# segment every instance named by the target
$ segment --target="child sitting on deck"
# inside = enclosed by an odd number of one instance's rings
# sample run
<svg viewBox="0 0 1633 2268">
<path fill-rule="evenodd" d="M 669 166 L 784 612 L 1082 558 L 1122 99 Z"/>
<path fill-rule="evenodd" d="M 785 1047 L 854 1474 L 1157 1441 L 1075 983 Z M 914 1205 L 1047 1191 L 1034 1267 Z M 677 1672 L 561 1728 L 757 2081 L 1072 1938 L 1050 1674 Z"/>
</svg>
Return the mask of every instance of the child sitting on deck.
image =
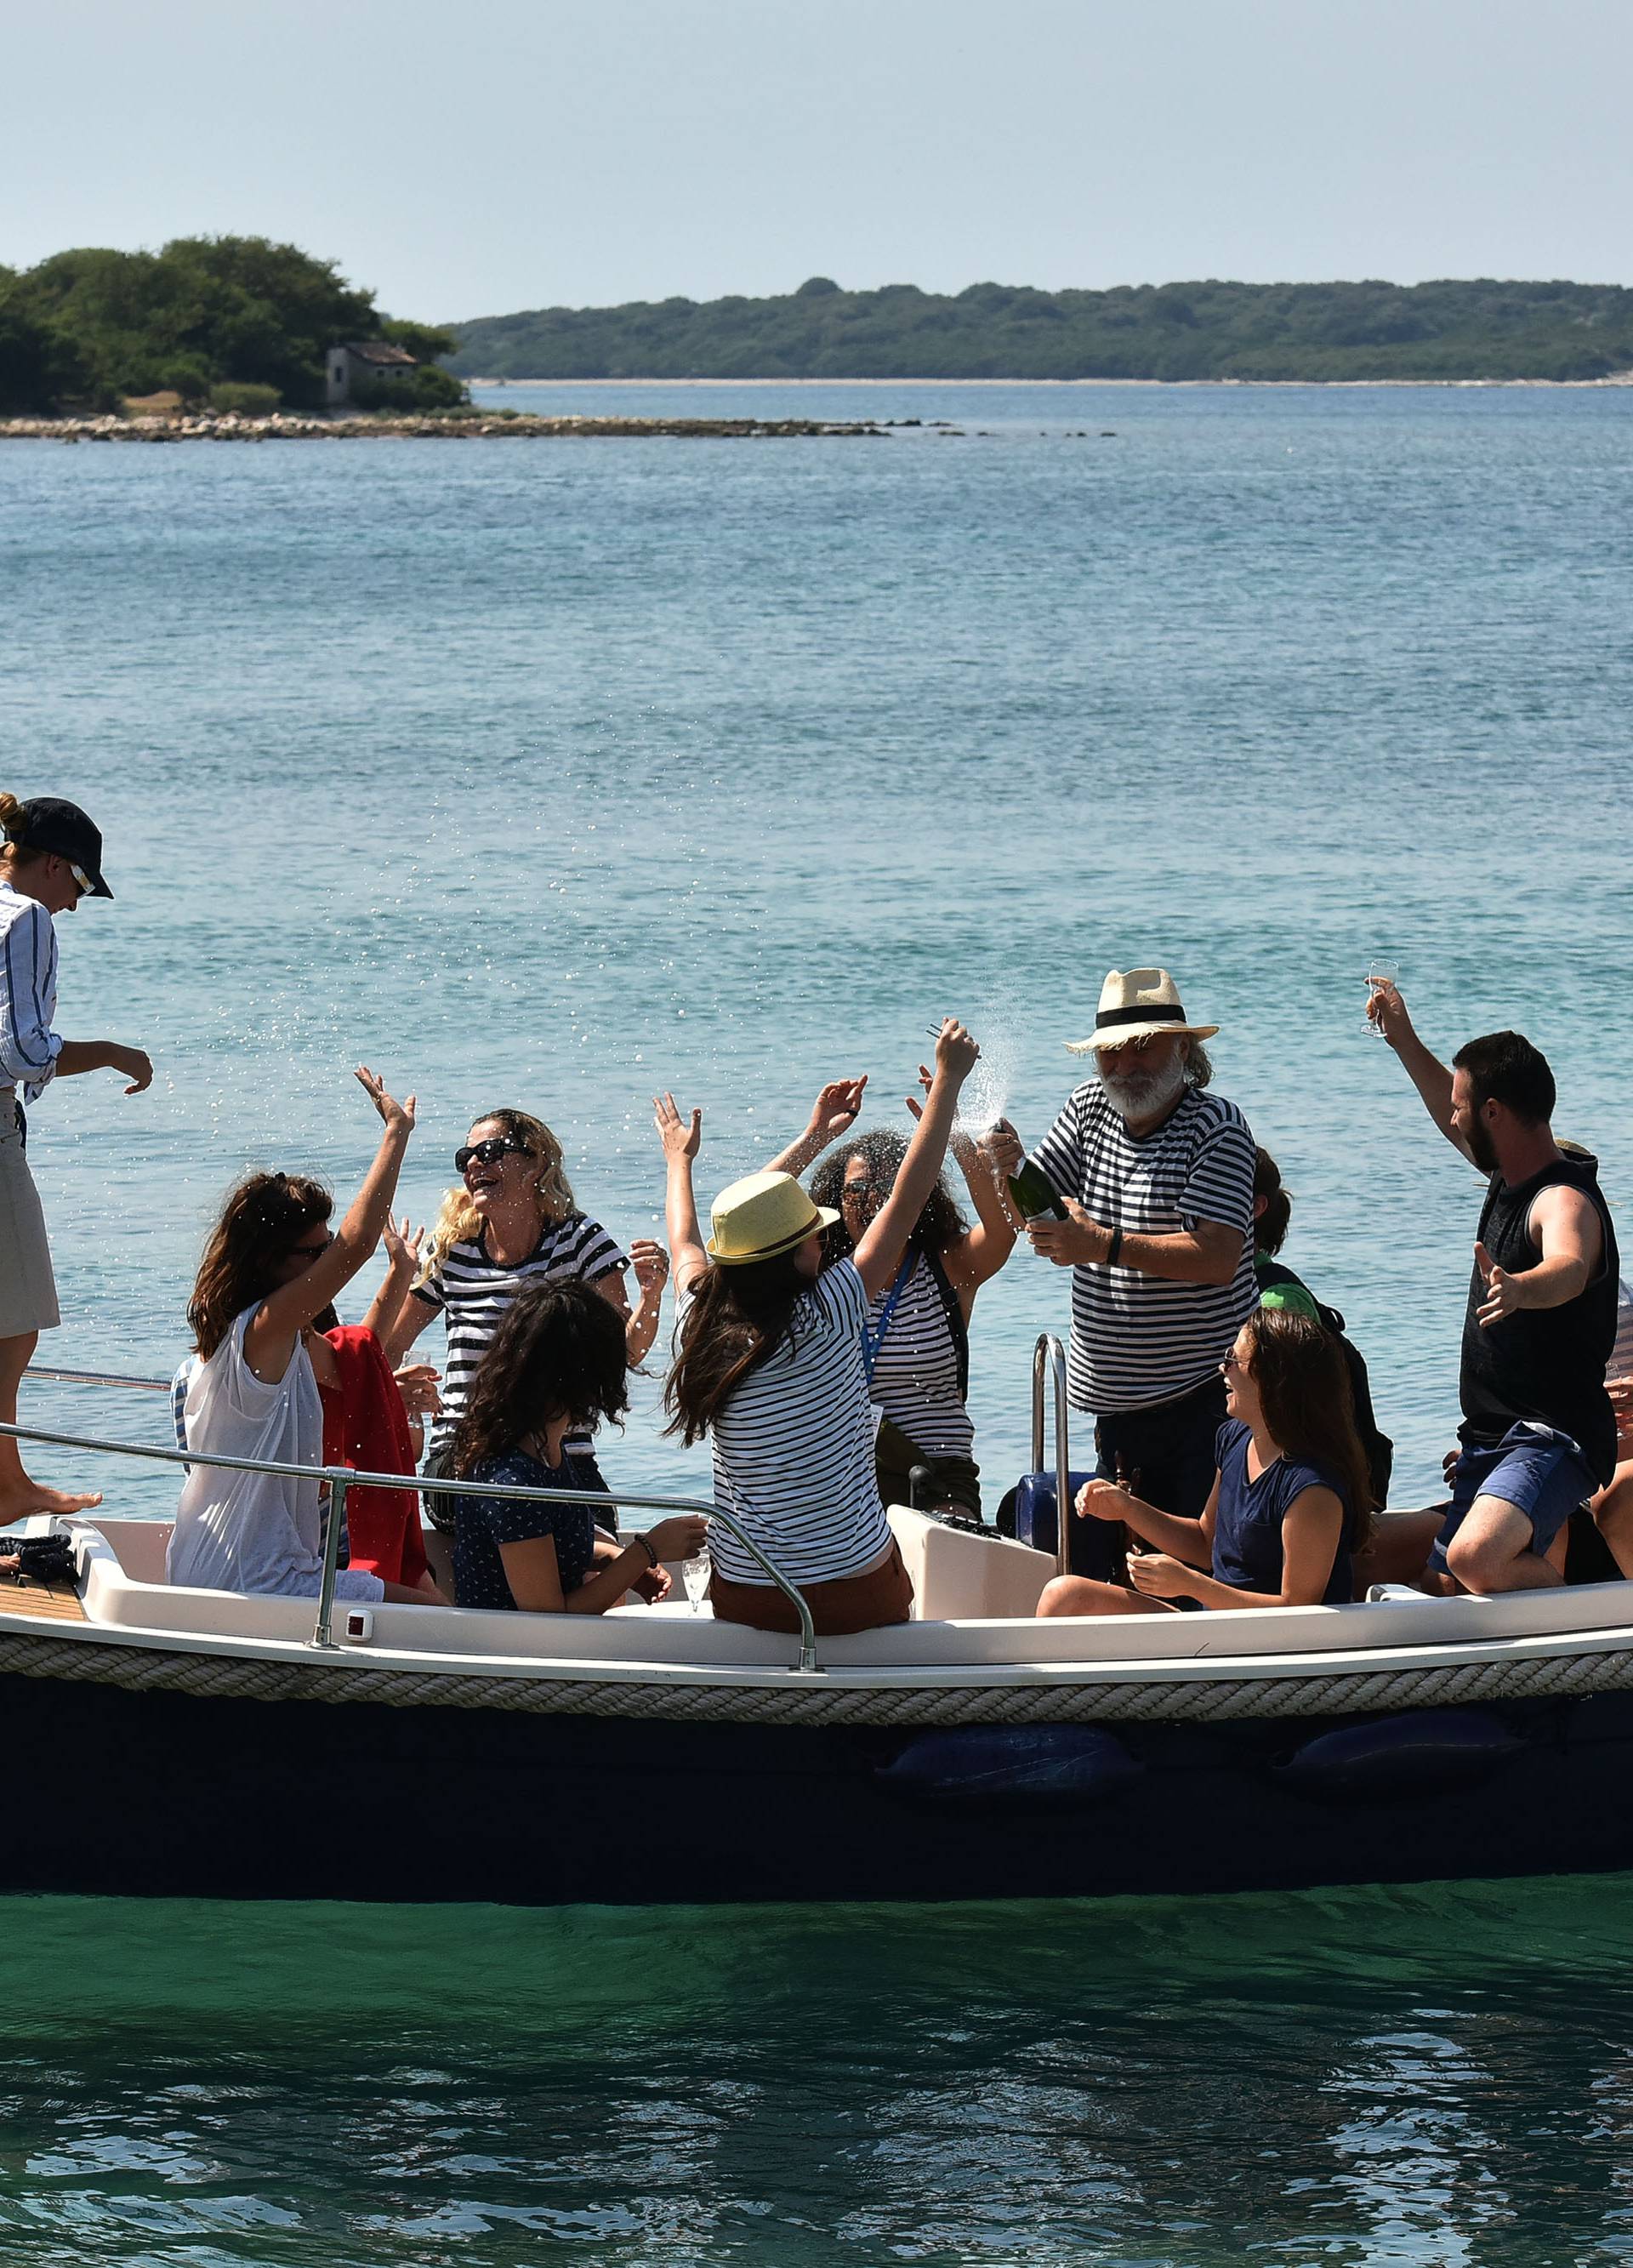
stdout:
<svg viewBox="0 0 1633 2268">
<path fill-rule="evenodd" d="M 1215 1484 L 1200 1520 L 1183 1519 L 1160 1512 L 1112 1483 L 1091 1479 L 1078 1494 L 1078 1516 L 1125 1523 L 1130 1536 L 1127 1585 L 1062 1575 L 1045 1587 L 1037 1612 L 1047 1616 L 1161 1612 L 1197 1606 L 1230 1609 L 1348 1603 L 1353 1597 L 1353 1557 L 1367 1541 L 1371 1491 L 1366 1459 L 1356 1430 L 1343 1355 L 1336 1340 L 1319 1323 L 1297 1312 L 1261 1309 L 1247 1318 L 1224 1364 L 1228 1417 L 1217 1435 Z M 1139 1554 L 1135 1539 L 1152 1548 Z"/>
</svg>

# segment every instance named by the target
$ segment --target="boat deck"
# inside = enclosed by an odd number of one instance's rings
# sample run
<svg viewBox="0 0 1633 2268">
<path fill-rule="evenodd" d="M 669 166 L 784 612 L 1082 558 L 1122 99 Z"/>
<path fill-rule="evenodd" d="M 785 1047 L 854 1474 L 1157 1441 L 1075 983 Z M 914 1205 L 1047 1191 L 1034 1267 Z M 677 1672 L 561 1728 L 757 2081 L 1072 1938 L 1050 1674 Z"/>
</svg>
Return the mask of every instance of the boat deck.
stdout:
<svg viewBox="0 0 1633 2268">
<path fill-rule="evenodd" d="M 65 1582 L 43 1585 L 35 1581 L 20 1581 L 12 1578 L 0 1577 L 0 1615 L 23 1615 L 38 1619 L 85 1622 L 87 1618 L 81 1599 L 72 1586 Z"/>
</svg>

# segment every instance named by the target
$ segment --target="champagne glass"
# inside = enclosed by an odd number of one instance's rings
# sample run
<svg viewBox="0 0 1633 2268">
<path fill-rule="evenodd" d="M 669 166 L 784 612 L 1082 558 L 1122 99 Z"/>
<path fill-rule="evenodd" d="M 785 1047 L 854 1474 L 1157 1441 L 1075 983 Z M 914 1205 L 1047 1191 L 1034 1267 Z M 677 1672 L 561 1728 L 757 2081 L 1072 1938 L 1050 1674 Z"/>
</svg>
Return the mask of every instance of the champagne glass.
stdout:
<svg viewBox="0 0 1633 2268">
<path fill-rule="evenodd" d="M 1367 976 L 1370 999 L 1381 987 L 1398 990 L 1400 973 L 1398 963 L 1387 956 L 1374 954 L 1370 961 Z M 1384 1035 L 1382 1024 L 1368 1015 L 1365 1019 L 1366 1030 L 1381 1039 Z"/>
<path fill-rule="evenodd" d="M 706 1543 L 695 1555 L 682 1563 L 681 1572 L 691 1611 L 695 1615 L 702 1615 L 708 1606 L 707 1593 L 712 1572 L 712 1564 Z"/>
</svg>

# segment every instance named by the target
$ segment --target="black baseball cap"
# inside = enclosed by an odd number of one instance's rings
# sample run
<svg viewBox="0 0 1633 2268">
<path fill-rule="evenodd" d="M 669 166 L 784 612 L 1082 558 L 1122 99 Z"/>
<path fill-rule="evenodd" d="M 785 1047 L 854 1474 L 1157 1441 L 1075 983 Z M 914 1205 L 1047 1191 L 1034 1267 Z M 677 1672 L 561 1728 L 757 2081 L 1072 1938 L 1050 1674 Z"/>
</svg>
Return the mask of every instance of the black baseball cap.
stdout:
<svg viewBox="0 0 1633 2268">
<path fill-rule="evenodd" d="M 109 900 L 114 895 L 101 875 L 102 836 L 83 808 L 68 799 L 42 796 L 24 802 L 18 818 L 8 830 L 9 838 L 22 849 L 55 854 L 70 862 L 89 878 L 91 895 Z"/>
</svg>

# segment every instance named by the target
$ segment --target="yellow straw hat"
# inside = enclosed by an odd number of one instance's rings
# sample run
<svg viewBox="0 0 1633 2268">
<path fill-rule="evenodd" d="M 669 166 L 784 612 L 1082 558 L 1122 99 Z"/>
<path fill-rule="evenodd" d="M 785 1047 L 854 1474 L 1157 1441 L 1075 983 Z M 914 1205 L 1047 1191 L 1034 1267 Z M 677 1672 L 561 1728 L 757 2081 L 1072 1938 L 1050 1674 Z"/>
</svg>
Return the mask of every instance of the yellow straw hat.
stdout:
<svg viewBox="0 0 1633 2268">
<path fill-rule="evenodd" d="M 775 1256 L 803 1242 L 813 1231 L 836 1222 L 841 1216 L 834 1210 L 816 1205 L 797 1179 L 786 1173 L 770 1171 L 754 1174 L 729 1185 L 713 1201 L 708 1254 L 720 1265 L 743 1264 Z"/>
</svg>

